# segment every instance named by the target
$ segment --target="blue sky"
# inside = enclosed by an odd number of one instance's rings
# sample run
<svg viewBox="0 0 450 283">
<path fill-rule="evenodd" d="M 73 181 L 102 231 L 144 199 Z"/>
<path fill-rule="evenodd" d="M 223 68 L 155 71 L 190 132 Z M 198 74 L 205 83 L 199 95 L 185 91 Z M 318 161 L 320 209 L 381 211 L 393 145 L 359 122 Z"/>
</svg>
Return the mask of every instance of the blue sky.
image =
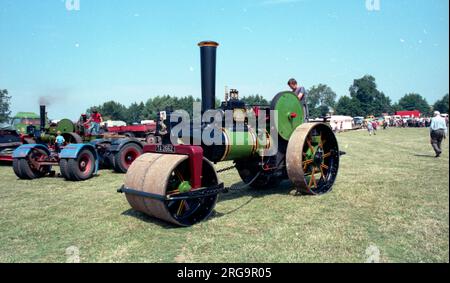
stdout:
<svg viewBox="0 0 450 283">
<path fill-rule="evenodd" d="M 449 92 L 449 2 L 445 0 L 380 0 L 380 10 L 367 10 L 366 0 L 157 0 L 80 0 L 80 10 L 67 10 L 65 0 L 0 0 L 0 88 L 7 88 L 13 97 L 12 106 L 13 113 L 20 111 L 38 111 L 39 96 L 53 100 L 48 110 L 50 117 L 75 119 L 89 106 L 111 100 L 127 105 L 135 101 L 145 101 L 150 97 L 163 94 L 200 96 L 200 78 L 198 42 L 204 40 L 219 41 L 217 75 L 217 96 L 222 99 L 224 86 L 239 89 L 242 95 L 260 94 L 270 100 L 278 91 L 287 89 L 286 82 L 291 77 L 295 77 L 307 88 L 319 83 L 328 84 L 339 96 L 346 95 L 353 80 L 367 74 L 375 76 L 379 89 L 396 101 L 407 92 L 418 92 L 431 104 Z"/>
</svg>

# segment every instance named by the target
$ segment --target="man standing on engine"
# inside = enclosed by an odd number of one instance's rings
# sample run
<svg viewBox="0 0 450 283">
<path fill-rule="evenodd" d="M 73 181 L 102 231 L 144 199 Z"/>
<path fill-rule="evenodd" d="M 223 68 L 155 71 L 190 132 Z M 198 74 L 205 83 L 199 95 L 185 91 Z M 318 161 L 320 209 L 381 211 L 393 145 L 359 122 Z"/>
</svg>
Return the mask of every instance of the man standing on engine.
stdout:
<svg viewBox="0 0 450 283">
<path fill-rule="evenodd" d="M 101 115 L 95 107 L 92 112 L 91 117 L 87 120 L 85 124 L 91 123 L 88 133 L 91 135 L 98 135 L 100 130 L 100 123 L 104 122 L 103 121 L 103 119 Z"/>
<path fill-rule="evenodd" d="M 288 85 L 291 89 L 298 97 L 303 107 L 305 121 L 308 121 L 309 117 L 309 113 L 307 103 L 307 94 L 305 88 L 302 86 L 299 87 L 297 81 L 293 78 L 288 81 Z"/>
</svg>

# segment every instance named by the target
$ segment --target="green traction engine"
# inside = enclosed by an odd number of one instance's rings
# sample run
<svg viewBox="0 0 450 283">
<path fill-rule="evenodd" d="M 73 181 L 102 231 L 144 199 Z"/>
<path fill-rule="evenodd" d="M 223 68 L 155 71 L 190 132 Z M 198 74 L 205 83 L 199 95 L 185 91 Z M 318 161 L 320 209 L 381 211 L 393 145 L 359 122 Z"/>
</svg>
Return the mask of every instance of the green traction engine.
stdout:
<svg viewBox="0 0 450 283">
<path fill-rule="evenodd" d="M 144 146 L 144 154 L 135 160 L 127 172 L 124 184 L 118 191 L 125 194 L 132 208 L 153 217 L 181 226 L 190 226 L 207 218 L 214 209 L 218 194 L 226 190 L 219 180 L 213 164 L 224 161 L 232 161 L 244 183 L 255 189 L 275 187 L 283 180 L 290 180 L 299 194 L 318 195 L 331 191 L 337 175 L 340 155 L 336 138 L 328 124 L 322 123 L 309 123 L 305 121 L 302 105 L 295 94 L 289 91 L 281 92 L 274 97 L 270 105 L 246 105 L 240 98 L 237 90 L 226 91 L 224 100 L 218 108 L 215 107 L 216 52 L 218 45 L 215 41 L 200 42 L 202 95 L 201 110 L 202 118 L 196 117 L 186 120 L 181 112 L 168 108 L 159 115 L 155 143 Z"/>
</svg>

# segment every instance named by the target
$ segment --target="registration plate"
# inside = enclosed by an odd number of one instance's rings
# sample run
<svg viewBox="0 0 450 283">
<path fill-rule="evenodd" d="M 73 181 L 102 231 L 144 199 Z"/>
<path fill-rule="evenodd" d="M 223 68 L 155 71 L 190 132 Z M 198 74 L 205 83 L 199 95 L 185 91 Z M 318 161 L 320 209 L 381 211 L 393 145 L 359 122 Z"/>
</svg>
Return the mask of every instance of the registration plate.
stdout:
<svg viewBox="0 0 450 283">
<path fill-rule="evenodd" d="M 173 145 L 169 144 L 167 145 L 157 145 L 156 148 L 156 152 L 165 153 L 175 153 L 175 147 Z"/>
</svg>

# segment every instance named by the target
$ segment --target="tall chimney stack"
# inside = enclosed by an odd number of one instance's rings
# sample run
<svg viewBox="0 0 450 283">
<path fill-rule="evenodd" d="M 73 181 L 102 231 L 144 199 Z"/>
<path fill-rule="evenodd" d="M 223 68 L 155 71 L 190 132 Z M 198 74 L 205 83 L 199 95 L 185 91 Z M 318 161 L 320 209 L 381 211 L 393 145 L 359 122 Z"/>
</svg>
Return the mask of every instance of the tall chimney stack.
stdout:
<svg viewBox="0 0 450 283">
<path fill-rule="evenodd" d="M 202 97 L 202 114 L 208 110 L 215 109 L 215 97 L 216 75 L 216 54 L 217 48 L 219 44 L 213 41 L 204 41 L 197 44 L 200 48 L 201 56 L 201 75 Z"/>
<path fill-rule="evenodd" d="M 44 105 L 40 105 L 40 131 L 41 133 L 45 132 L 46 116 L 46 106 Z"/>
</svg>

